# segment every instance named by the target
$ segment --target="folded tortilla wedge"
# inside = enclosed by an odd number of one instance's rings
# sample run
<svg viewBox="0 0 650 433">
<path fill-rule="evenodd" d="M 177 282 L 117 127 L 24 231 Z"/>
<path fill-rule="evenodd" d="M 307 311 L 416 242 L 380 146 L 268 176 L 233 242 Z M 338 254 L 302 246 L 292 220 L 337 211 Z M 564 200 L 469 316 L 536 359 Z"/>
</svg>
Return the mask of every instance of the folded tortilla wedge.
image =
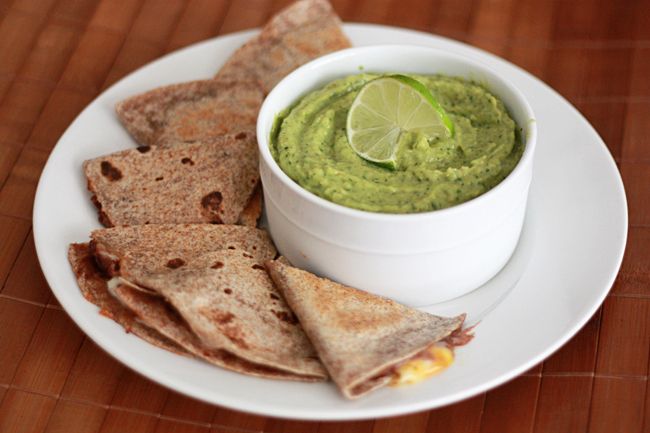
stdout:
<svg viewBox="0 0 650 433">
<path fill-rule="evenodd" d="M 107 281 L 113 276 L 119 275 L 119 271 L 122 261 L 127 254 L 134 258 L 141 256 L 140 263 L 144 268 L 152 272 L 168 269 L 181 263 L 190 262 L 196 257 L 211 251 L 223 249 L 243 249 L 251 252 L 255 259 L 261 261 L 272 259 L 277 253 L 271 240 L 266 231 L 240 226 L 201 224 L 180 224 L 178 225 L 150 225 L 101 229 L 91 232 L 91 243 L 72 244 L 69 249 L 68 256 L 82 294 L 86 299 L 99 307 L 101 313 L 121 324 L 126 329 L 155 344 L 173 351 L 186 352 L 181 347 L 171 347 L 173 343 L 151 329 L 145 329 L 136 322 L 133 314 L 121 306 L 107 291 Z"/>
<path fill-rule="evenodd" d="M 173 343 L 177 340 L 180 348 L 187 353 L 210 363 L 226 369 L 248 375 L 276 379 L 308 381 L 322 380 L 321 376 L 307 375 L 287 371 L 247 361 L 225 350 L 211 349 L 206 348 L 197 336 L 191 330 L 179 314 L 162 297 L 148 294 L 129 285 L 119 284 L 111 290 L 116 302 L 120 302 L 124 308 L 134 315 L 139 325 L 156 333 Z"/>
<path fill-rule="evenodd" d="M 155 345 L 177 353 L 201 358 L 211 363 L 237 372 L 269 378 L 308 381 L 324 380 L 327 376 L 311 345 L 272 284 L 260 263 L 276 255 L 275 249 L 265 231 L 241 226 L 207 225 L 152 225 L 104 229 L 93 231 L 91 244 L 74 244 L 70 246 L 69 257 L 81 291 L 85 298 L 99 307 L 102 314 L 116 321 L 127 330 Z M 225 315 L 212 314 L 212 310 L 193 311 L 200 301 L 207 302 L 206 306 L 219 306 L 228 311 Z M 133 279 L 142 277 L 150 286 L 139 286 L 124 277 L 124 271 Z M 273 342 L 282 344 L 271 354 L 259 353 L 260 347 L 267 349 Z M 162 293 L 174 299 L 185 296 L 179 311 Z M 224 278 L 229 283 L 220 293 L 215 289 Z M 178 312 L 189 310 L 191 315 L 189 322 Z M 199 333 L 195 332 L 187 323 L 197 326 Z M 222 337 L 214 336 L 213 332 L 222 332 Z M 246 247 L 251 253 L 236 249 Z M 260 343 L 260 335 L 266 338 Z"/>
<path fill-rule="evenodd" d="M 93 195 L 92 200 L 98 209 L 100 221 L 107 227 L 129 225 L 175 223 L 236 223 L 252 197 L 259 180 L 257 143 L 253 133 L 241 133 L 236 135 L 224 135 L 197 141 L 193 143 L 179 143 L 172 146 L 156 147 L 144 146 L 107 155 L 83 162 L 88 188 Z"/>
<path fill-rule="evenodd" d="M 112 319 L 123 327 L 127 332 L 132 333 L 154 345 L 175 353 L 189 356 L 188 352 L 180 346 L 155 330 L 140 323 L 135 314 L 126 308 L 107 291 L 107 279 L 99 270 L 88 244 L 71 244 L 68 253 L 68 258 L 76 277 L 81 292 L 84 297 L 100 309 L 100 314 Z"/>
<path fill-rule="evenodd" d="M 275 258 L 277 252 L 267 232 L 256 228 L 234 225 L 192 224 L 156 224 L 135 226 L 110 228 L 94 230 L 91 234 L 92 253 L 103 273 L 108 276 L 118 276 L 122 259 L 128 254 L 132 257 L 138 257 L 143 270 L 154 272 L 171 268 L 190 261 L 205 253 L 224 249 L 248 251 L 255 259 L 261 262 Z"/>
<path fill-rule="evenodd" d="M 151 273 L 140 266 L 141 256 L 124 258 L 117 285 L 111 289 L 115 296 L 139 317 L 140 321 L 178 344 L 191 353 L 223 367 L 260 376 L 306 381 L 324 380 L 328 376 L 315 351 L 295 317 L 272 282 L 265 269 L 251 254 L 240 250 L 222 250 L 208 253 L 178 267 Z M 160 296 L 154 296 L 133 287 L 145 287 Z M 238 360 L 238 364 L 224 362 L 224 357 Z"/>
<path fill-rule="evenodd" d="M 259 82 L 264 92 L 268 93 L 282 78 L 295 69 L 311 60 L 331 52 L 350 47 L 350 43 L 342 30 L 340 20 L 327 0 L 299 0 L 279 12 L 265 25 L 260 34 L 254 37 L 234 53 L 216 75 L 217 78 L 239 79 L 248 78 Z"/>
<path fill-rule="evenodd" d="M 356 398 L 388 384 L 394 379 L 400 366 L 424 356 L 428 357 L 432 346 L 450 337 L 461 329 L 465 315 L 449 318 L 436 316 L 407 307 L 390 300 L 320 278 L 308 272 L 284 264 L 276 260 L 266 262 L 267 269 L 289 305 L 298 318 L 333 380 L 346 398 Z M 460 340 L 445 340 L 449 346 L 462 344 Z"/>
<path fill-rule="evenodd" d="M 193 81 L 161 87 L 129 98 L 116 104 L 116 111 L 120 120 L 138 143 L 150 146 L 181 142 L 191 142 L 227 133 L 236 134 L 243 131 L 254 131 L 258 111 L 264 96 L 256 81 L 247 80 L 241 76 L 234 79 Z"/>
</svg>

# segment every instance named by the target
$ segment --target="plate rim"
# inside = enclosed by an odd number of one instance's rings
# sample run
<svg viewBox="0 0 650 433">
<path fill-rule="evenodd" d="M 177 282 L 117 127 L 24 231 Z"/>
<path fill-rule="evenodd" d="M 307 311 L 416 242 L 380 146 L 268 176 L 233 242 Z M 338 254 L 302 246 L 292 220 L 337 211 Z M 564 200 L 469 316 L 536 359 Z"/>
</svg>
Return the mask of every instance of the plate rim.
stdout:
<svg viewBox="0 0 650 433">
<path fill-rule="evenodd" d="M 47 275 L 42 243 L 46 235 L 42 230 L 41 217 L 43 183 L 58 145 L 81 116 L 100 98 L 137 74 L 177 54 L 230 38 L 234 39 L 255 34 L 259 29 L 249 29 L 223 35 L 201 41 L 166 54 L 136 69 L 107 88 L 89 103 L 70 124 L 54 146 L 42 171 L 37 185 L 32 216 L 34 242 L 38 260 L 46 280 L 63 309 L 81 330 L 109 355 L 136 372 L 170 389 L 209 403 L 248 413 L 271 417 L 279 417 L 303 420 L 354 420 L 386 417 L 411 413 L 449 405 L 482 393 L 506 382 L 519 375 L 550 356 L 570 340 L 587 322 L 604 301 L 618 275 L 626 246 L 628 233 L 628 218 L 627 199 L 622 178 L 610 151 L 596 130 L 570 102 L 547 84 L 522 68 L 500 57 L 468 44 L 447 37 L 402 27 L 377 24 L 346 22 L 343 29 L 352 27 L 362 31 L 366 28 L 376 30 L 387 29 L 462 45 L 489 56 L 491 61 L 497 60 L 515 68 L 529 78 L 544 86 L 546 92 L 550 91 L 572 110 L 586 127 L 597 137 L 602 150 L 606 151 L 609 157 L 608 161 L 616 175 L 613 180 L 624 205 L 622 228 L 622 238 L 613 265 L 615 270 L 609 277 L 607 283 L 587 310 L 560 338 L 523 364 L 476 386 L 445 396 L 443 403 L 436 404 L 436 400 L 423 400 L 416 403 L 407 403 L 390 410 L 369 407 L 359 408 L 354 412 L 332 413 L 322 414 L 317 411 L 302 409 L 297 415 L 291 408 L 273 409 L 274 413 L 270 412 L 268 406 L 246 401 L 246 406 L 242 406 L 240 401 L 215 401 L 195 391 L 193 386 L 181 386 L 168 380 L 164 375 L 142 367 L 120 353 L 88 327 L 82 313 L 75 310 L 69 311 L 59 297 L 51 282 L 54 277 Z"/>
</svg>

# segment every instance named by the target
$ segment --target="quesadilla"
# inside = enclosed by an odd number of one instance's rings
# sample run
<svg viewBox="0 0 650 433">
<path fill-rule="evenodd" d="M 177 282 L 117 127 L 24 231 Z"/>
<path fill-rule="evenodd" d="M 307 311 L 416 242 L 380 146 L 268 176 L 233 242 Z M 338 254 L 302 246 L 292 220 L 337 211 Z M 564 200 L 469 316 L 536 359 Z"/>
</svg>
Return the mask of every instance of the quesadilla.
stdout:
<svg viewBox="0 0 650 433">
<path fill-rule="evenodd" d="M 158 346 L 174 352 L 203 359 L 211 363 L 237 372 L 269 378 L 306 381 L 324 380 L 327 376 L 311 345 L 267 275 L 261 262 L 275 256 L 276 252 L 266 232 L 247 226 L 205 225 L 154 225 L 110 228 L 93 231 L 91 244 L 74 244 L 70 246 L 69 257 L 81 291 L 85 298 L 99 307 L 102 314 L 114 320 L 127 330 Z M 250 253 L 236 248 L 246 247 Z M 219 307 L 225 312 L 218 315 Z"/>
<path fill-rule="evenodd" d="M 194 81 L 157 88 L 139 95 L 133 96 L 116 104 L 116 111 L 120 120 L 137 142 L 143 145 L 151 146 L 182 142 L 191 142 L 223 134 L 254 131 L 258 111 L 264 96 L 257 82 L 238 77 L 234 79 Z"/>
<path fill-rule="evenodd" d="M 135 335 L 154 345 L 172 352 L 189 356 L 187 351 L 173 341 L 155 330 L 140 323 L 135 314 L 125 307 L 108 292 L 107 287 L 108 278 L 102 275 L 95 263 L 95 258 L 92 254 L 88 244 L 71 244 L 68 251 L 68 258 L 77 279 L 82 295 L 90 302 L 99 307 L 101 314 L 113 320 L 122 326 L 126 331 Z"/>
<path fill-rule="evenodd" d="M 172 146 L 158 147 L 142 146 L 138 148 L 118 152 L 83 162 L 83 166 L 89 191 L 93 194 L 92 200 L 98 209 L 101 221 L 105 226 L 174 223 L 236 223 L 258 184 L 259 179 L 257 143 L 252 133 L 241 133 L 236 135 L 225 135 L 202 140 L 192 143 L 179 143 Z"/>
<path fill-rule="evenodd" d="M 112 290 L 116 300 L 118 300 L 136 316 L 138 321 L 144 323 L 147 328 L 152 330 L 157 329 L 162 334 L 170 336 L 170 340 L 176 341 L 191 354 L 212 364 L 243 374 L 275 379 L 310 381 L 315 380 L 321 380 L 320 376 L 301 375 L 262 365 L 248 362 L 224 350 L 206 349 L 196 335 L 192 333 L 178 313 L 174 310 L 160 297 L 147 294 L 128 285 L 119 285 Z"/>
<path fill-rule="evenodd" d="M 101 308 L 106 307 L 107 315 L 122 324 L 128 329 L 132 321 L 132 317 L 115 307 L 106 290 L 106 283 L 111 277 L 118 276 L 124 259 L 127 255 L 138 262 L 143 271 L 155 272 L 162 271 L 193 263 L 194 259 L 208 252 L 224 249 L 230 250 L 241 249 L 251 251 L 250 255 L 259 261 L 270 260 L 278 254 L 269 236 L 265 231 L 243 226 L 200 224 L 148 225 L 94 230 L 91 234 L 90 244 L 72 244 L 69 249 L 69 259 L 78 281 L 80 289 L 84 297 Z"/>
<path fill-rule="evenodd" d="M 109 276 L 118 275 L 122 260 L 128 253 L 133 257 L 140 255 L 141 264 L 148 260 L 145 270 L 152 272 L 177 267 L 205 253 L 224 249 L 249 251 L 255 259 L 261 262 L 275 258 L 277 252 L 267 232 L 255 228 L 231 225 L 193 224 L 165 224 L 161 225 L 146 225 L 126 227 L 118 227 L 96 230 L 91 233 L 91 249 L 102 272 Z"/>
<path fill-rule="evenodd" d="M 298 67 L 318 57 L 331 52 L 350 47 L 350 42 L 342 31 L 340 19 L 326 0 L 299 0 L 278 13 L 265 25 L 260 34 L 252 38 L 232 55 L 217 74 L 216 78 L 240 79 L 247 78 L 258 81 L 266 94 L 283 78 Z"/>
<path fill-rule="evenodd" d="M 273 280 L 298 318 L 333 380 L 347 398 L 357 398 L 385 385 L 413 383 L 442 369 L 453 361 L 453 346 L 466 342 L 472 337 L 462 330 L 464 315 L 451 318 L 438 317 L 397 303 L 393 301 L 317 277 L 310 273 L 276 261 L 268 261 L 266 265 Z"/>
<path fill-rule="evenodd" d="M 254 374 L 267 377 L 309 381 L 324 380 L 327 374 L 305 334 L 270 279 L 263 266 L 249 253 L 239 250 L 222 250 L 195 257 L 194 260 L 176 268 L 151 273 L 139 264 L 141 257 L 126 256 L 122 262 L 118 284 L 112 290 L 116 297 L 132 310 L 144 324 L 151 327 L 192 353 L 222 367 L 248 372 L 255 366 Z M 157 293 L 157 298 L 133 287 L 140 286 Z M 229 359 L 237 359 L 239 363 L 225 362 Z M 224 353 L 229 357 L 224 361 Z"/>
</svg>

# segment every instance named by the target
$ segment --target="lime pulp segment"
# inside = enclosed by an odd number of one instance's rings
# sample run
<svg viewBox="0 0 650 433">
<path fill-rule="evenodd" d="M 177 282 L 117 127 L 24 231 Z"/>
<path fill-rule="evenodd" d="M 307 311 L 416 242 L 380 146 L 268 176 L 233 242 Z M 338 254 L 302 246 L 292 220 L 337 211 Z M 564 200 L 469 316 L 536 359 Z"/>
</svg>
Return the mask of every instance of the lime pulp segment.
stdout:
<svg viewBox="0 0 650 433">
<path fill-rule="evenodd" d="M 373 80 L 363 87 L 353 102 L 347 116 L 347 138 L 354 151 L 364 159 L 390 167 L 395 169 L 400 136 L 403 131 L 422 133 L 428 138 L 449 137 L 453 134 L 453 124 L 426 86 L 414 79 L 403 75 L 392 75 Z"/>
</svg>

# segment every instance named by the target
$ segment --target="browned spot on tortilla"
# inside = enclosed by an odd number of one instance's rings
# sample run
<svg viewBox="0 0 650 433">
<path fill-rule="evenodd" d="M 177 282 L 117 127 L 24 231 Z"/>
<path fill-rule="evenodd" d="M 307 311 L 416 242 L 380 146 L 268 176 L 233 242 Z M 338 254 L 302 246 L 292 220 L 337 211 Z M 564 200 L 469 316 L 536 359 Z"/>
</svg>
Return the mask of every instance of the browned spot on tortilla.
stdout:
<svg viewBox="0 0 650 433">
<path fill-rule="evenodd" d="M 194 165 L 194 161 L 192 159 L 188 157 L 185 157 L 181 159 L 181 163 L 184 164 L 188 164 L 192 166 Z"/>
<path fill-rule="evenodd" d="M 274 293 L 270 293 L 270 297 L 275 300 L 279 300 L 280 299 L 279 296 L 278 296 Z"/>
<path fill-rule="evenodd" d="M 228 288 L 225 288 L 224 291 L 224 293 L 228 294 L 232 294 L 232 289 Z"/>
<path fill-rule="evenodd" d="M 223 199 L 222 194 L 218 191 L 214 191 L 204 196 L 201 202 L 203 207 L 209 210 L 214 211 L 218 211 Z"/>
<path fill-rule="evenodd" d="M 185 261 L 180 258 L 176 258 L 169 260 L 166 265 L 167 267 L 172 269 L 176 269 L 184 265 L 185 263 Z"/>
<path fill-rule="evenodd" d="M 164 179 L 162 178 L 164 177 L 160 176 L 156 178 L 155 177 L 155 181 L 160 181 Z"/>
<path fill-rule="evenodd" d="M 298 321 L 294 314 L 286 311 L 279 311 L 271 310 L 274 315 L 280 320 L 286 322 L 286 323 L 294 325 L 298 323 Z"/>
<path fill-rule="evenodd" d="M 243 257 L 249 258 L 253 258 L 253 256 L 245 252 L 243 253 Z"/>
<path fill-rule="evenodd" d="M 213 269 L 219 269 L 223 268 L 224 265 L 223 262 L 219 261 L 217 261 L 210 267 Z"/>
<path fill-rule="evenodd" d="M 261 270 L 265 270 L 264 266 L 257 264 L 255 264 L 253 265 L 252 266 L 253 269 Z"/>
<path fill-rule="evenodd" d="M 106 177 L 111 181 L 117 181 L 122 178 L 122 174 L 120 170 L 112 165 L 109 161 L 101 161 L 101 171 L 102 175 Z"/>
<path fill-rule="evenodd" d="M 223 328 L 223 332 L 226 337 L 236 345 L 243 349 L 248 349 L 249 347 L 243 337 L 241 330 L 240 331 L 238 327 L 228 326 Z"/>
<path fill-rule="evenodd" d="M 230 250 L 234 250 L 237 249 L 233 246 L 228 246 L 228 249 Z"/>
<path fill-rule="evenodd" d="M 216 314 L 213 316 L 216 322 L 220 324 L 226 324 L 232 321 L 232 320 L 235 316 L 231 313 L 227 312 L 229 313 L 220 313 Z"/>
<path fill-rule="evenodd" d="M 202 197 L 201 203 L 202 207 L 209 213 L 211 218 L 211 222 L 216 223 L 221 223 L 222 221 L 221 217 L 217 214 L 221 211 L 221 206 L 223 199 L 222 193 L 218 191 L 214 191 Z"/>
<path fill-rule="evenodd" d="M 227 336 L 232 342 L 238 346 L 243 349 L 248 349 L 249 347 L 247 343 L 241 338 L 235 335 L 230 335 L 226 334 L 226 338 Z"/>
<path fill-rule="evenodd" d="M 235 139 L 243 139 L 247 137 L 245 136 L 247 136 L 245 132 L 241 132 L 236 135 L 235 134 Z"/>
<path fill-rule="evenodd" d="M 144 146 L 138 146 L 136 149 L 141 153 L 146 153 L 150 151 L 151 149 L 151 147 L 146 145 Z"/>
</svg>

